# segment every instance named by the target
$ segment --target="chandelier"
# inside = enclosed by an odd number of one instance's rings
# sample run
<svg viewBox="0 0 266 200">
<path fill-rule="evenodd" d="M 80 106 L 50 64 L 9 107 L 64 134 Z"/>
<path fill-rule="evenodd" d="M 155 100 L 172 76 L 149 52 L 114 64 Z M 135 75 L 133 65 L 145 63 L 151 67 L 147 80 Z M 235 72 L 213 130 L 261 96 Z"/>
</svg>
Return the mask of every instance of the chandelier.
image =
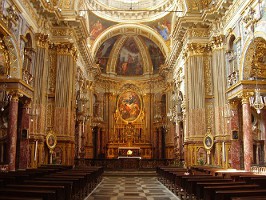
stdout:
<svg viewBox="0 0 266 200">
<path fill-rule="evenodd" d="M 178 104 L 181 102 L 177 101 L 180 99 L 181 100 L 177 93 L 175 91 L 172 95 L 172 99 L 171 97 L 173 104 L 173 106 L 169 108 L 169 113 L 168 111 L 167 116 L 171 122 L 176 123 L 182 120 L 182 115 L 181 106 Z"/>
<path fill-rule="evenodd" d="M 256 110 L 259 115 L 261 110 L 261 108 L 262 110 L 265 105 L 266 99 L 266 97 L 262 97 L 260 93 L 260 89 L 256 87 L 255 89 L 255 93 L 254 96 L 250 97 L 250 105 L 254 107 Z"/>
<path fill-rule="evenodd" d="M 256 82 L 254 96 L 249 97 L 250 105 L 255 108 L 258 114 L 260 114 L 261 108 L 262 110 L 265 105 L 266 100 L 266 97 L 262 97 L 260 91 L 260 90 L 258 87 L 258 68 L 255 62 L 256 49 L 255 34 L 254 36 L 255 29 L 255 25 L 257 21 L 257 19 L 255 19 L 255 10 L 252 8 L 251 7 L 247 16 L 244 20 L 247 24 L 250 24 L 250 28 L 252 33 L 252 37 L 253 49 L 254 47 L 253 53 L 251 65 L 251 69 L 254 69 L 255 71 L 255 80 Z"/>
</svg>

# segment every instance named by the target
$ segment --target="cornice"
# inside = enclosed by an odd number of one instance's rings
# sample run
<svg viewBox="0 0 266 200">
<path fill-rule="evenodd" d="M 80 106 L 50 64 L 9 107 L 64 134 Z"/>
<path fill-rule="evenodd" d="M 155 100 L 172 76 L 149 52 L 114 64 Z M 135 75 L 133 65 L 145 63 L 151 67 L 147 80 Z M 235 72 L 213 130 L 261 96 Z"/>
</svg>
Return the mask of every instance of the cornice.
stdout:
<svg viewBox="0 0 266 200">
<path fill-rule="evenodd" d="M 160 5 L 151 7 L 148 9 L 143 9 L 138 10 L 130 9 L 126 10 L 125 8 L 122 9 L 114 8 L 105 5 L 97 1 L 87 1 L 87 6 L 89 11 L 91 11 L 98 16 L 106 19 L 118 22 L 134 22 L 132 23 L 139 22 L 147 22 L 155 20 L 163 17 L 173 10 L 176 9 L 176 1 L 174 0 L 164 0 Z"/>
<path fill-rule="evenodd" d="M 105 91 L 109 91 L 115 93 L 115 91 L 122 87 L 123 85 L 130 84 L 140 87 L 141 91 L 138 92 L 144 93 L 148 93 L 151 89 L 154 90 L 158 90 L 162 91 L 166 90 L 167 86 L 167 84 L 162 76 L 155 76 L 140 80 L 138 78 L 137 80 L 131 79 L 131 80 L 114 77 L 108 77 L 100 75 L 95 78 L 95 86 L 96 84 L 97 88 L 101 88 Z"/>
<path fill-rule="evenodd" d="M 253 80 L 244 80 L 240 81 L 236 84 L 227 89 L 226 92 L 227 96 L 229 100 L 236 98 L 238 98 L 241 93 L 246 92 L 254 92 L 255 85 L 257 85 L 257 88 L 259 88 L 261 92 L 262 93 L 266 93 L 266 86 L 265 88 L 266 82 L 264 81 L 257 81 L 257 83 Z"/>
<path fill-rule="evenodd" d="M 198 37 L 200 36 L 202 38 L 207 36 L 208 34 L 208 27 L 209 25 L 202 21 L 201 16 L 200 14 L 196 14 L 188 13 L 186 16 L 178 18 L 176 25 L 172 33 L 172 44 L 173 44 L 171 52 L 171 53 L 164 64 L 168 67 L 168 71 L 170 71 L 174 67 L 177 60 L 181 52 L 185 42 L 185 38 L 192 37 Z M 195 33 L 196 28 L 200 28 L 201 32 L 201 34 Z M 189 32 L 190 30 L 190 34 L 188 34 Z"/>
<path fill-rule="evenodd" d="M 225 15 L 229 8 L 233 3 L 234 0 L 229 0 L 223 1 L 225 0 L 221 0 L 215 3 L 216 4 L 211 4 L 208 8 L 204 10 L 202 17 L 203 21 L 214 21 L 218 19 L 220 19 Z"/>
</svg>

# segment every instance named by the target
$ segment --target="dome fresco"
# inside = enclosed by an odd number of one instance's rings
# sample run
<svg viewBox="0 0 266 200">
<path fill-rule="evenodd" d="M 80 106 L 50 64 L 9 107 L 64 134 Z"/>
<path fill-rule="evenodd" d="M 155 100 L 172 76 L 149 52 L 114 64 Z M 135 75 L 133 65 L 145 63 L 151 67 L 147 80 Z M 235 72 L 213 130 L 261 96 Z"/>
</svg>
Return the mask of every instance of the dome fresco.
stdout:
<svg viewBox="0 0 266 200">
<path fill-rule="evenodd" d="M 134 10 L 139 9 L 148 9 L 152 8 L 157 7 L 162 4 L 162 1 L 160 0 L 98 0 L 98 2 L 108 7 L 118 9 L 130 9 Z"/>
<path fill-rule="evenodd" d="M 103 74 L 111 72 L 119 76 L 139 76 L 145 74 L 158 74 L 160 66 L 164 63 L 167 55 L 165 51 L 162 47 L 164 45 L 167 49 L 170 44 L 171 23 L 172 13 L 160 19 L 135 25 L 138 26 L 144 27 L 143 31 L 136 31 L 136 28 L 118 28 L 114 30 L 115 27 L 119 27 L 120 23 L 116 23 L 97 16 L 93 13 L 89 12 L 90 21 L 89 24 L 90 42 L 93 46 L 97 41 L 97 45 L 95 49 L 95 60 Z"/>
<path fill-rule="evenodd" d="M 122 76 L 135 76 L 142 75 L 145 69 L 154 74 L 158 74 L 160 65 L 164 63 L 165 59 L 160 49 L 154 42 L 149 39 L 142 36 L 137 36 L 138 40 L 136 40 L 132 37 L 128 36 L 127 38 L 123 40 L 123 45 L 115 45 L 121 40 L 121 36 L 116 36 L 107 40 L 101 45 L 96 54 L 96 61 L 100 68 L 102 73 L 106 73 L 111 72 L 106 69 L 114 69 L 116 74 Z M 143 54 L 148 55 L 149 62 L 144 62 L 143 58 Z M 139 46 L 145 46 L 145 51 L 140 51 Z M 145 66 L 144 67 L 144 63 L 149 63 L 153 67 Z M 109 61 L 111 58 L 117 62 L 113 63 Z M 106 67 L 109 65 L 112 63 L 116 66 L 112 66 Z M 140 42 L 141 40 L 142 45 L 137 43 L 136 41 Z M 116 51 L 118 53 L 112 53 Z"/>
</svg>

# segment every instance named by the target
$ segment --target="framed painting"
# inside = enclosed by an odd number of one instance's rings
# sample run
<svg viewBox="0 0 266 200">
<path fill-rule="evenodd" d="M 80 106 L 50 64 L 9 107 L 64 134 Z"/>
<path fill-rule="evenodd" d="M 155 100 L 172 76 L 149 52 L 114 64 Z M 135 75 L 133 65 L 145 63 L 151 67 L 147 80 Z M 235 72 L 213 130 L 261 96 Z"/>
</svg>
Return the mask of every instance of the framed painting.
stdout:
<svg viewBox="0 0 266 200">
<path fill-rule="evenodd" d="M 57 143 L 57 139 L 55 133 L 53 131 L 49 131 L 46 137 L 46 143 L 49 149 L 54 149 Z"/>
<path fill-rule="evenodd" d="M 208 134 L 208 135 L 205 136 L 203 140 L 204 145 L 205 149 L 209 150 L 210 149 L 212 148 L 214 141 L 213 140 L 213 136 Z"/>
<path fill-rule="evenodd" d="M 122 120 L 128 122 L 132 122 L 136 120 L 137 120 L 140 115 L 142 108 L 142 101 L 140 97 L 136 92 L 132 91 L 126 91 L 119 95 L 117 102 L 117 109 Z"/>
</svg>

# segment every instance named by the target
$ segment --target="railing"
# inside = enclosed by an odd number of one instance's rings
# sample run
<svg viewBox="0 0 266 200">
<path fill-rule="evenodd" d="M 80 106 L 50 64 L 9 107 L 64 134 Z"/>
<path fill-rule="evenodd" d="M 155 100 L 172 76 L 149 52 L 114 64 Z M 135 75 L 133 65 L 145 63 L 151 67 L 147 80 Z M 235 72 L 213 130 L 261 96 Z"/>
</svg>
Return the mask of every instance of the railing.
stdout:
<svg viewBox="0 0 266 200">
<path fill-rule="evenodd" d="M 266 175 L 266 166 L 252 166 L 251 168 L 251 172 L 258 174 L 261 174 Z"/>
<path fill-rule="evenodd" d="M 124 158 L 122 159 L 83 159 L 85 160 L 80 159 L 76 159 L 75 162 L 75 166 L 102 166 L 106 169 L 151 169 L 155 168 L 159 166 L 174 166 L 175 164 L 175 160 L 173 159 L 130 159 Z"/>
</svg>

